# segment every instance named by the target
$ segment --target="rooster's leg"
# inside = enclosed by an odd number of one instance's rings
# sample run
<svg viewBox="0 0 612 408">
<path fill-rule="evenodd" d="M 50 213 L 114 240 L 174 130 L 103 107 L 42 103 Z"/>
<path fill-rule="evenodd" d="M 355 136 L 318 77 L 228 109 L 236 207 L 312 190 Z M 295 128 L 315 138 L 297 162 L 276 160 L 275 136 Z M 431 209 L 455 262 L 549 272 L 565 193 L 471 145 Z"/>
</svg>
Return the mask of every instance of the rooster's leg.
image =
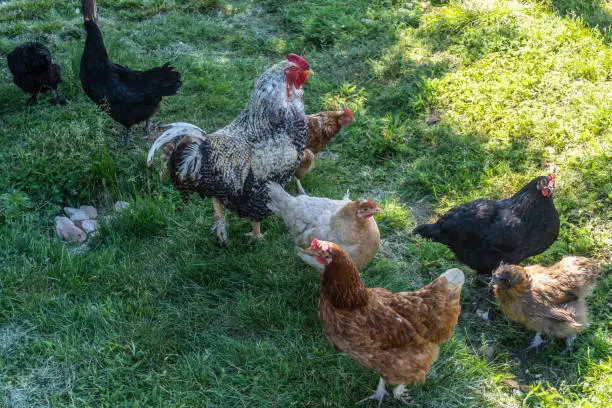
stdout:
<svg viewBox="0 0 612 408">
<path fill-rule="evenodd" d="M 408 390 L 405 389 L 405 385 L 399 385 L 394 388 L 393 392 L 394 398 L 398 399 L 404 403 L 410 403 L 411 401 L 411 397 L 408 391 Z"/>
<path fill-rule="evenodd" d="M 566 347 L 562 353 L 563 354 L 567 353 L 571 353 L 573 349 L 573 344 L 576 339 L 576 336 L 566 337 Z"/>
<path fill-rule="evenodd" d="M 262 239 L 264 235 L 261 233 L 260 228 L 260 222 L 258 221 L 251 221 L 252 229 L 252 231 L 246 234 L 252 238 L 258 239 Z"/>
<path fill-rule="evenodd" d="M 219 200 L 213 197 L 212 200 L 215 216 L 214 214 L 215 222 L 211 229 L 215 232 L 220 244 L 222 245 L 226 245 L 228 244 L 226 228 L 226 224 L 223 212 L 224 210 L 223 206 Z"/>
<path fill-rule="evenodd" d="M 360 404 L 369 400 L 374 400 L 378 401 L 378 407 L 380 408 L 381 405 L 383 400 L 388 394 L 385 388 L 385 382 L 384 380 L 381 376 L 380 379 L 376 392 L 372 395 L 356 403 L 356 404 Z"/>
<path fill-rule="evenodd" d="M 301 195 L 305 195 L 307 194 L 303 187 L 302 186 L 300 181 L 301 180 L 296 177 L 295 179 L 297 184 L 298 189 L 298 193 Z"/>
<path fill-rule="evenodd" d="M 532 348 L 536 348 L 536 351 L 539 351 L 539 347 L 546 342 L 543 340 L 540 332 L 537 332 L 534 338 L 529 346 L 522 351 L 526 351 Z"/>
</svg>

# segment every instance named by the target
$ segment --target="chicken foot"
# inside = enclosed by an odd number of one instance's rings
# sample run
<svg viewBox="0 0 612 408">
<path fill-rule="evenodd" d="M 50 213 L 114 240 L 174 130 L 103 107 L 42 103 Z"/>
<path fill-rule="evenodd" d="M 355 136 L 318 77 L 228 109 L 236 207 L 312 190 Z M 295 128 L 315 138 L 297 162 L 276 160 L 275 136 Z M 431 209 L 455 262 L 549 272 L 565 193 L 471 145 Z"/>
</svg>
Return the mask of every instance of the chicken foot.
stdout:
<svg viewBox="0 0 612 408">
<path fill-rule="evenodd" d="M 297 184 L 298 192 L 299 195 L 307 195 L 306 191 L 304 189 L 301 184 L 300 179 L 299 179 L 296 177 L 295 179 Z"/>
<path fill-rule="evenodd" d="M 51 103 L 55 105 L 55 106 L 59 108 L 59 107 L 67 104 L 67 102 L 66 98 L 58 93 L 56 89 L 52 89 L 52 96 Z"/>
<path fill-rule="evenodd" d="M 572 337 L 567 337 L 565 341 L 566 341 L 566 348 L 561 352 L 563 353 L 561 354 L 570 353 L 573 351 L 573 344 L 576 339 L 576 336 L 570 336 Z"/>
<path fill-rule="evenodd" d="M 260 228 L 260 222 L 258 221 L 251 221 L 252 231 L 246 234 L 248 236 L 255 239 L 261 239 L 265 236 L 261 233 Z"/>
<path fill-rule="evenodd" d="M 357 402 L 356 405 L 361 404 L 369 400 L 374 400 L 378 401 L 378 408 L 380 408 L 382 403 L 382 402 L 388 394 L 385 387 L 385 381 L 381 376 L 377 387 L 376 392 L 372 395 L 364 399 Z M 394 390 L 394 394 L 395 396 L 395 392 Z"/>
<path fill-rule="evenodd" d="M 145 139 L 150 139 L 151 137 L 151 132 L 154 130 L 159 128 L 159 125 L 152 122 L 151 119 L 147 119 L 145 125 Z"/>
<path fill-rule="evenodd" d="M 124 127 L 125 131 L 118 136 L 117 141 L 120 144 L 128 144 L 131 142 L 132 138 L 132 128 L 130 127 Z"/>
<path fill-rule="evenodd" d="M 39 93 L 37 92 L 33 94 L 32 95 L 26 102 L 26 106 L 31 106 L 37 104 L 39 95 Z"/>
<path fill-rule="evenodd" d="M 537 353 L 538 351 L 539 353 L 539 347 L 546 342 L 542 339 L 541 332 L 537 332 L 534 338 L 529 346 L 522 351 L 525 352 L 530 349 L 535 348 Z"/>
<path fill-rule="evenodd" d="M 410 403 L 412 399 L 410 395 L 408 390 L 406 390 L 405 385 L 401 384 L 395 387 L 393 391 L 394 398 L 397 399 L 406 404 Z"/>
<path fill-rule="evenodd" d="M 215 222 L 211 228 L 216 234 L 218 240 L 221 245 L 227 246 L 228 242 L 226 228 L 226 223 L 223 212 L 224 210 L 223 206 L 219 200 L 214 197 L 213 196 L 212 201 L 213 205 Z"/>
</svg>

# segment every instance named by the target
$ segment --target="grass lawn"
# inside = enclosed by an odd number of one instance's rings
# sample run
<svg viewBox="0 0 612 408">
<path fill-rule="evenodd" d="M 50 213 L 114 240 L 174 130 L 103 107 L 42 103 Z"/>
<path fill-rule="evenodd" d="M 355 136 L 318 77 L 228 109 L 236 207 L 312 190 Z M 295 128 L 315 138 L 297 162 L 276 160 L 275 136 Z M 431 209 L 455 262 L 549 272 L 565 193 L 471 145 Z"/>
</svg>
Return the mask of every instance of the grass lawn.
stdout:
<svg viewBox="0 0 612 408">
<path fill-rule="evenodd" d="M 392 0 L 307 1 L 243 0 L 98 0 L 101 28 L 112 60 L 142 70 L 170 61 L 182 74 L 183 85 L 177 96 L 165 98 L 156 122 L 186 121 L 212 131 L 230 122 L 244 107 L 257 75 L 291 51 L 305 56 L 316 73 L 305 86 L 307 113 L 350 105 L 358 121 L 343 131 L 317 159 L 317 168 L 302 181 L 310 194 L 338 198 L 350 187 L 351 195 L 372 199 L 386 210 L 378 220 L 383 240 L 381 251 L 361 275 L 368 286 L 383 286 L 395 291 L 417 289 L 457 263 L 446 247 L 410 236 L 410 229 L 460 203 L 480 197 L 505 198 L 535 176 L 554 171 L 558 183 L 554 199 L 561 218 L 561 236 L 551 248 L 528 262 L 551 264 L 568 254 L 596 257 L 606 266 L 589 303 L 591 327 L 577 338 L 573 355 L 561 354 L 564 342 L 553 339 L 541 353 L 520 353 L 534 334 L 506 319 L 494 303 L 486 304 L 484 289 L 472 283 L 473 272 L 462 266 L 468 278 L 462 294 L 462 312 L 454 337 L 444 344 L 425 384 L 409 387 L 416 403 L 423 407 L 603 407 L 612 404 L 612 9 L 611 0 L 467 0 L 419 2 Z M 336 351 L 324 339 L 316 314 L 320 275 L 294 257 L 292 241 L 279 217 L 263 221 L 264 241 L 248 240 L 249 222 L 229 216 L 230 247 L 220 249 L 212 232 L 212 203 L 195 198 L 186 207 L 170 184 L 163 184 L 146 169 L 146 153 L 151 142 L 142 138 L 142 127 L 135 128 L 133 146 L 117 145 L 115 123 L 84 95 L 78 77 L 84 34 L 76 0 L 0 0 L 0 57 L 24 41 L 44 42 L 63 69 L 64 81 L 60 88 L 70 105 L 57 110 L 44 95 L 36 107 L 25 107 L 26 96 L 14 85 L 6 64 L 0 62 L 0 405 L 9 408 L 52 407 L 346 407 L 373 392 L 379 377 Z M 85 248 L 74 248 L 53 237 L 53 218 L 65 207 L 92 204 L 109 211 L 115 200 L 130 200 L 133 211 L 114 217 Z M 487 322 L 477 316 L 482 304 L 491 309 Z M 400 402 L 386 401 L 385 407 L 402 407 Z"/>
</svg>

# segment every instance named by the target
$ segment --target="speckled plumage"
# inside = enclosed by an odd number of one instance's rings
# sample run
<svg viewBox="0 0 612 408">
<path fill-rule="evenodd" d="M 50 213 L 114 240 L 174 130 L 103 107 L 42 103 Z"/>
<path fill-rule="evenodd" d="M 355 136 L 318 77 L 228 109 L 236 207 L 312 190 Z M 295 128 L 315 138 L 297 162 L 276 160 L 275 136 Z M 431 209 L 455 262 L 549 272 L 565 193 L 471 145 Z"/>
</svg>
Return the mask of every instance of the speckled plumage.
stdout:
<svg viewBox="0 0 612 408">
<path fill-rule="evenodd" d="M 271 181 L 284 185 L 290 181 L 303 156 L 306 139 L 306 118 L 301 91 L 291 86 L 288 96 L 285 72 L 293 63 L 289 61 L 283 61 L 264 71 L 257 81 L 248 104 L 235 120 L 225 127 L 209 135 L 201 133 L 195 138 L 194 131 L 181 124 L 180 128 L 172 127 L 161 135 L 157 141 L 174 143 L 180 138 L 169 159 L 169 175 L 175 185 L 184 193 L 198 192 L 202 197 L 214 197 L 229 209 L 250 220 L 259 221 L 269 215 L 267 182 Z M 156 142 L 151 149 L 150 157 L 162 143 Z"/>
</svg>

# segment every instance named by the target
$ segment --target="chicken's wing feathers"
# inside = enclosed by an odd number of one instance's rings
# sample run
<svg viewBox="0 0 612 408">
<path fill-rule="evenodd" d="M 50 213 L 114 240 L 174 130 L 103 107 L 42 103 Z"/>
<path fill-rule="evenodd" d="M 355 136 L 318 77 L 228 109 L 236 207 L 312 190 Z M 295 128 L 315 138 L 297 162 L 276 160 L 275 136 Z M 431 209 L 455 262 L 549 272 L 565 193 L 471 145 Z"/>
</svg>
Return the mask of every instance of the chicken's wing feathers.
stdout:
<svg viewBox="0 0 612 408">
<path fill-rule="evenodd" d="M 550 308 L 547 312 L 540 314 L 540 318 L 541 317 L 552 319 L 557 321 L 564 322 L 568 323 L 575 327 L 582 327 L 581 323 L 577 322 L 571 312 L 558 308 Z"/>
</svg>

